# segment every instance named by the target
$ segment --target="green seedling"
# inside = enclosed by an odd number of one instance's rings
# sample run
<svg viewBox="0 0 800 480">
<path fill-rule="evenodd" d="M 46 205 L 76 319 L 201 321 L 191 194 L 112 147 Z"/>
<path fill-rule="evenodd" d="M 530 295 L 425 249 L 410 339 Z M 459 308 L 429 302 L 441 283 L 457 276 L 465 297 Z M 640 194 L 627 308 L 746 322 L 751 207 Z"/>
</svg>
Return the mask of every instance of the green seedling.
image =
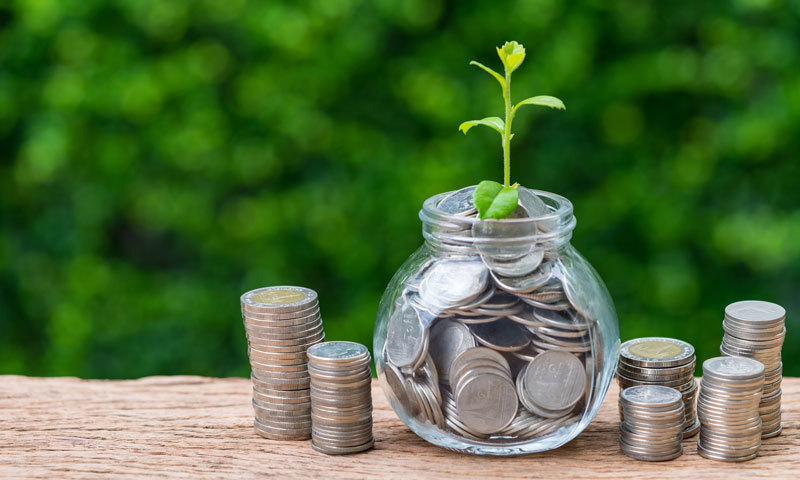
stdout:
<svg viewBox="0 0 800 480">
<path fill-rule="evenodd" d="M 481 219 L 500 219 L 508 217 L 517 207 L 518 197 L 518 183 L 510 184 L 510 143 L 514 135 L 511 131 L 512 122 L 518 109 L 525 105 L 536 105 L 565 110 L 565 105 L 561 100 L 555 97 L 543 95 L 527 98 L 513 105 L 511 99 L 511 74 L 523 63 L 525 56 L 525 48 L 515 41 L 507 42 L 501 47 L 497 47 L 497 52 L 504 67 L 504 76 L 480 63 L 472 60 L 469 65 L 474 65 L 482 69 L 494 77 L 501 84 L 505 108 L 505 120 L 498 117 L 490 117 L 464 122 L 458 127 L 465 135 L 473 126 L 482 125 L 493 129 L 501 135 L 503 152 L 504 178 L 504 184 L 488 180 L 481 181 L 473 193 L 473 199 Z"/>
</svg>

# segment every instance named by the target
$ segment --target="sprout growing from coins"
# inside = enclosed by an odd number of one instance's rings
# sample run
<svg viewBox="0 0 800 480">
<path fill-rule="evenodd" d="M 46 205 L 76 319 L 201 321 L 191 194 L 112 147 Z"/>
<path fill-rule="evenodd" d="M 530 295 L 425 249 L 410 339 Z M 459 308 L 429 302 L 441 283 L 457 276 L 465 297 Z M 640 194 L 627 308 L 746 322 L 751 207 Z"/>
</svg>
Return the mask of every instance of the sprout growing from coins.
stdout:
<svg viewBox="0 0 800 480">
<path fill-rule="evenodd" d="M 503 151 L 504 179 L 504 184 L 488 180 L 481 181 L 473 193 L 473 199 L 481 219 L 499 219 L 506 218 L 516 209 L 519 197 L 517 189 L 518 183 L 510 184 L 510 143 L 514 135 L 511 131 L 513 119 L 518 109 L 525 105 L 536 105 L 565 110 L 565 105 L 561 100 L 555 97 L 543 95 L 526 98 L 512 106 L 511 95 L 511 75 L 522 63 L 525 57 L 525 47 L 515 41 L 507 42 L 501 47 L 497 47 L 497 53 L 504 66 L 504 76 L 480 63 L 472 60 L 469 65 L 475 65 L 493 76 L 501 84 L 505 107 L 505 120 L 498 117 L 488 117 L 481 119 L 464 122 L 458 127 L 465 135 L 473 126 L 482 125 L 493 129 L 501 135 Z"/>
</svg>

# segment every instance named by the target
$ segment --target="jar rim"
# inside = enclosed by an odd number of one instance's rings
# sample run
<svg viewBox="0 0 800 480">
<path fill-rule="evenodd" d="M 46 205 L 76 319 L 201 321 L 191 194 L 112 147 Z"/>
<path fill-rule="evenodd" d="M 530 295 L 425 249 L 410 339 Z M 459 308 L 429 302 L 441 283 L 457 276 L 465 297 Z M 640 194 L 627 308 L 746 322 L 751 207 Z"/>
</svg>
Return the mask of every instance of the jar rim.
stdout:
<svg viewBox="0 0 800 480">
<path fill-rule="evenodd" d="M 545 202 L 551 213 L 545 215 L 522 218 L 506 218 L 501 221 L 509 223 L 523 225 L 527 223 L 538 223 L 542 222 L 567 219 L 573 215 L 573 205 L 570 200 L 563 196 L 558 194 L 546 191 L 527 188 L 521 186 L 517 188 L 526 190 L 534 194 Z M 474 216 L 462 216 L 450 214 L 438 209 L 439 202 L 447 196 L 459 190 L 455 190 L 437 194 L 425 200 L 419 214 L 422 221 L 430 220 L 437 221 L 456 221 L 460 223 L 467 223 L 472 224 L 484 221 L 479 218 Z"/>
<path fill-rule="evenodd" d="M 521 218 L 508 218 L 500 220 L 482 220 L 475 215 L 454 215 L 439 209 L 438 204 L 450 194 L 473 187 L 466 187 L 459 190 L 437 194 L 426 199 L 419 213 L 419 217 L 423 224 L 423 236 L 434 244 L 444 241 L 457 244 L 473 246 L 480 244 L 514 244 L 541 243 L 556 247 L 569 241 L 576 223 L 573 213 L 573 205 L 566 197 L 550 192 L 518 187 L 537 196 L 551 213 L 543 215 Z M 480 222 L 501 222 L 508 235 L 497 238 L 478 238 L 464 233 Z"/>
</svg>

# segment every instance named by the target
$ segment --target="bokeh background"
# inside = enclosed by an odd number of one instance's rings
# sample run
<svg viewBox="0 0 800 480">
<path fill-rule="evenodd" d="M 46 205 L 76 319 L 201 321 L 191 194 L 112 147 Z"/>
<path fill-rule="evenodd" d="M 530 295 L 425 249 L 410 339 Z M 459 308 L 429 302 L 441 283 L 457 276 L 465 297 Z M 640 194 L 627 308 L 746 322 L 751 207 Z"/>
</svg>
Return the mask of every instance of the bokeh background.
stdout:
<svg viewBox="0 0 800 480">
<path fill-rule="evenodd" d="M 527 61 L 514 77 L 514 99 L 547 93 L 564 99 L 567 111 L 524 108 L 516 120 L 511 176 L 523 185 L 557 192 L 573 200 L 578 223 L 573 242 L 603 276 L 616 302 L 623 340 L 644 335 L 674 336 L 694 343 L 701 359 L 718 354 L 724 305 L 740 299 L 765 299 L 783 304 L 789 311 L 784 373 L 800 376 L 800 36 L 799 0 L 664 2 L 636 0 L 525 0 L 502 2 L 423 0 L 250 1 L 242 0 L 23 0 L 0 3 L 0 373 L 122 378 L 159 374 L 247 375 L 246 348 L 237 299 L 248 289 L 275 284 L 299 284 L 318 290 L 328 338 L 370 342 L 379 297 L 393 273 L 422 240 L 417 212 L 426 197 L 491 178 L 501 180 L 501 150 L 496 134 L 478 128 L 465 137 L 456 130 L 460 122 L 503 112 L 497 82 L 468 63 L 472 58 L 499 69 L 494 47 L 512 38 L 527 46 Z"/>
</svg>

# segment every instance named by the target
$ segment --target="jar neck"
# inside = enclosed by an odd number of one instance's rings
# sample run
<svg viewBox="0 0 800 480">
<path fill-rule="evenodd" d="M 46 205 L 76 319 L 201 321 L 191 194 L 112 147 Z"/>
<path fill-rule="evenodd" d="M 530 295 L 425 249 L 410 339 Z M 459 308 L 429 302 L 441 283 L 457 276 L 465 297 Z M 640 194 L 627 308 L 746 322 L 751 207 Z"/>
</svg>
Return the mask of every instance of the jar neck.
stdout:
<svg viewBox="0 0 800 480">
<path fill-rule="evenodd" d="M 464 215 L 454 215 L 446 212 L 439 208 L 440 202 L 455 192 L 447 192 L 428 198 L 424 203 L 419 215 L 423 225 L 422 231 L 427 245 L 435 251 L 439 250 L 454 254 L 477 255 L 479 246 L 488 246 L 500 248 L 507 247 L 511 248 L 534 244 L 546 251 L 556 251 L 569 243 L 576 223 L 571 202 L 564 197 L 553 193 L 520 187 L 521 193 L 532 194 L 541 201 L 539 211 L 520 218 L 509 218 L 501 220 L 480 220 L 475 213 Z"/>
</svg>

